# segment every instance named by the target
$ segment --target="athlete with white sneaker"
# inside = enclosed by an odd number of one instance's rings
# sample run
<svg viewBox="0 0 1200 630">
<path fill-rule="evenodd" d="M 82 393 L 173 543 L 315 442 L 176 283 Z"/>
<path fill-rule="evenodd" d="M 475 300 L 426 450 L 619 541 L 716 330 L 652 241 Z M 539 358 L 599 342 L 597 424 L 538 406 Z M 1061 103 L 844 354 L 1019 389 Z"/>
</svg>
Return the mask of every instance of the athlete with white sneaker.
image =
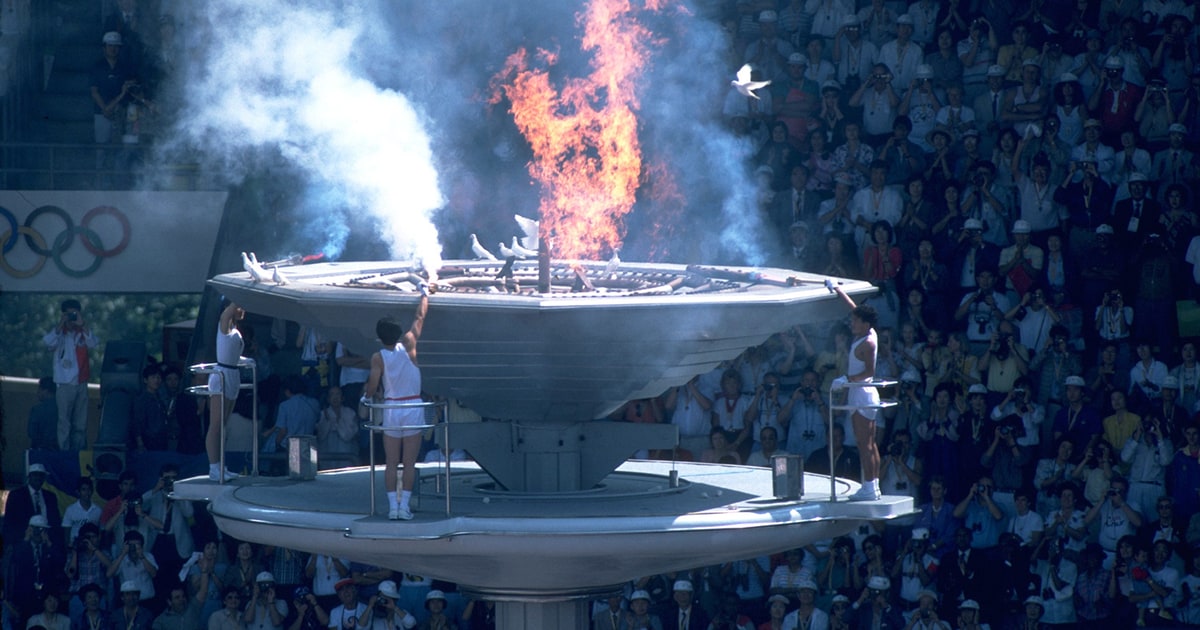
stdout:
<svg viewBox="0 0 1200 630">
<path fill-rule="evenodd" d="M 875 439 L 876 420 L 880 398 L 876 387 L 853 386 L 848 383 L 870 382 L 874 377 L 878 344 L 874 327 L 878 317 L 875 309 L 869 305 L 857 305 L 842 289 L 827 281 L 827 286 L 839 296 L 851 309 L 850 328 L 854 337 L 849 350 L 847 375 L 838 377 L 833 383 L 834 388 L 848 388 L 847 405 L 869 407 L 853 410 L 851 421 L 862 470 L 862 484 L 860 490 L 848 498 L 853 501 L 877 500 L 881 497 L 878 480 L 881 460 Z"/>
<path fill-rule="evenodd" d="M 379 320 L 375 329 L 384 348 L 372 355 L 370 372 L 363 394 L 364 401 L 373 399 L 382 387 L 385 402 L 420 402 L 421 376 L 416 364 L 417 346 L 428 307 L 427 288 L 422 284 L 422 294 L 412 323 L 406 334 L 395 319 L 386 317 Z M 402 429 L 424 424 L 424 409 L 420 407 L 383 409 L 383 426 L 399 430 L 385 430 L 383 439 L 386 459 L 385 483 L 389 505 L 388 517 L 392 520 L 412 520 L 410 500 L 416 477 L 415 467 L 421 444 L 421 429 Z M 400 494 L 397 498 L 397 465 L 403 462 Z"/>
<path fill-rule="evenodd" d="M 240 392 L 240 371 L 238 366 L 244 346 L 242 336 L 236 325 L 245 317 L 245 311 L 237 304 L 226 300 L 220 314 L 216 339 L 217 369 L 210 375 L 208 384 L 210 421 L 206 436 L 206 449 L 209 462 L 209 478 L 214 481 L 227 481 L 237 477 L 235 473 L 221 468 L 221 424 L 231 413 Z"/>
</svg>

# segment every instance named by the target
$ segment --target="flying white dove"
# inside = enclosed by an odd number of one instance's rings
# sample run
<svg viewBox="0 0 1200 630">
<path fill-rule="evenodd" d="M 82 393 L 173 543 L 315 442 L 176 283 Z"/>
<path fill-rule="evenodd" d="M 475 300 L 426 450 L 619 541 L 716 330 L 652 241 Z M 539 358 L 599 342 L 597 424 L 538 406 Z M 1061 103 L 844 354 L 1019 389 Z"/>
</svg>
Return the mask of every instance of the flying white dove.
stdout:
<svg viewBox="0 0 1200 630">
<path fill-rule="evenodd" d="M 522 246 L 530 250 L 537 250 L 539 237 L 539 221 L 518 214 L 514 214 L 514 218 L 524 236 L 521 240 Z"/>
<path fill-rule="evenodd" d="M 761 98 L 754 93 L 754 90 L 763 88 L 771 84 L 771 81 L 751 81 L 752 67 L 748 64 L 744 64 L 736 74 L 736 79 L 731 81 L 731 85 L 741 94 L 757 99 Z"/>
<path fill-rule="evenodd" d="M 471 240 L 471 249 L 477 260 L 496 260 L 496 257 L 479 243 L 476 234 L 472 233 L 470 236 Z"/>
<path fill-rule="evenodd" d="M 535 257 L 538 256 L 538 252 L 536 248 L 534 249 L 527 248 L 523 246 L 516 236 L 514 236 L 512 242 L 512 250 L 518 257 L 523 258 Z"/>
<path fill-rule="evenodd" d="M 524 259 L 525 257 L 506 245 L 505 243 L 501 242 L 498 244 L 501 257 L 506 259 L 515 258 L 519 258 Z M 514 245 L 516 240 L 514 236 Z"/>
<path fill-rule="evenodd" d="M 281 272 L 279 267 L 274 267 L 273 270 L 272 279 L 276 284 L 281 285 L 285 285 L 289 283 L 289 281 L 285 275 Z"/>
<path fill-rule="evenodd" d="M 256 282 L 266 282 L 272 280 L 271 276 L 258 262 L 253 253 L 247 254 L 246 252 L 242 252 L 243 267 L 251 276 Z"/>
<path fill-rule="evenodd" d="M 610 275 L 616 273 L 619 268 L 621 261 L 619 257 L 619 248 L 614 248 L 613 253 L 606 265 L 604 272 L 605 275 Z"/>
</svg>

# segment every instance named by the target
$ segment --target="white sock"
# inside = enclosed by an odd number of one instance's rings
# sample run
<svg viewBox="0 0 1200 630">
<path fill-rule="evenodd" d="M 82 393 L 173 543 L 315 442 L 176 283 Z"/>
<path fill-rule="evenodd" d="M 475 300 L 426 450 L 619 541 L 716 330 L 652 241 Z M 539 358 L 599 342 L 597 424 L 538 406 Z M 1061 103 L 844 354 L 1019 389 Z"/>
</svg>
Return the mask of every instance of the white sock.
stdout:
<svg viewBox="0 0 1200 630">
<path fill-rule="evenodd" d="M 409 509 L 409 505 L 412 492 L 410 491 L 402 491 L 400 495 L 400 507 L 403 509 Z"/>
<path fill-rule="evenodd" d="M 209 470 L 210 474 L 215 475 L 220 475 L 220 463 L 210 463 Z"/>
<path fill-rule="evenodd" d="M 387 498 L 390 510 L 397 510 L 397 496 L 396 492 L 387 492 Z"/>
<path fill-rule="evenodd" d="M 880 492 L 878 485 L 878 479 L 873 479 L 868 481 L 866 485 L 870 488 L 870 490 L 878 494 Z"/>
</svg>

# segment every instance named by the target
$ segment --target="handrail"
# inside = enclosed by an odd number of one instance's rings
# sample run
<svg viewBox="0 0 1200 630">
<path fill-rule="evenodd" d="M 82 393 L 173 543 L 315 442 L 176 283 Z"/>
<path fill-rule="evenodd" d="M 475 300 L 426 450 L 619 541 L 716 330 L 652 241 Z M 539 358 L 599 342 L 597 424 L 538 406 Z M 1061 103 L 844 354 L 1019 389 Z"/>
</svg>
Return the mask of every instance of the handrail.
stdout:
<svg viewBox="0 0 1200 630">
<path fill-rule="evenodd" d="M 238 368 L 247 367 L 251 369 L 252 378 L 251 383 L 240 383 L 239 390 L 252 390 L 252 463 L 251 476 L 258 476 L 259 434 L 258 426 L 257 367 L 254 359 L 246 357 L 239 357 Z M 220 450 L 219 463 L 220 467 L 219 484 L 224 484 L 226 468 L 225 457 L 225 429 L 226 419 L 224 397 L 220 406 Z M 212 374 L 219 373 L 222 366 L 218 363 L 198 363 L 189 367 L 189 373 L 194 374 Z M 187 387 L 186 392 L 196 396 L 209 396 L 213 395 L 207 384 Z"/>
<path fill-rule="evenodd" d="M 828 409 L 829 421 L 827 432 L 827 450 L 829 463 L 830 493 L 830 502 L 837 502 L 836 475 L 836 468 L 833 450 L 834 411 L 855 411 L 863 409 L 883 409 L 898 405 L 897 401 L 883 401 L 875 405 L 833 405 L 834 392 L 854 388 L 862 389 L 867 388 L 883 388 L 897 385 L 899 381 L 873 380 L 866 381 L 848 381 L 830 389 Z M 875 440 L 874 435 L 870 439 Z"/>
<path fill-rule="evenodd" d="M 423 430 L 442 426 L 443 430 L 444 466 L 445 513 L 448 518 L 451 513 L 451 493 L 450 489 L 451 471 L 451 450 L 449 436 L 448 405 L 447 401 L 395 402 L 376 402 L 364 399 L 358 402 L 369 409 L 370 419 L 361 426 L 371 432 L 381 432 L 391 430 Z M 376 422 L 375 409 L 401 409 L 439 407 L 441 411 L 441 422 L 434 424 L 411 425 L 402 427 L 384 427 L 382 421 Z M 369 499 L 370 511 L 368 516 L 374 516 L 376 512 L 375 481 L 376 466 L 374 445 L 375 441 L 373 435 L 369 442 Z"/>
</svg>

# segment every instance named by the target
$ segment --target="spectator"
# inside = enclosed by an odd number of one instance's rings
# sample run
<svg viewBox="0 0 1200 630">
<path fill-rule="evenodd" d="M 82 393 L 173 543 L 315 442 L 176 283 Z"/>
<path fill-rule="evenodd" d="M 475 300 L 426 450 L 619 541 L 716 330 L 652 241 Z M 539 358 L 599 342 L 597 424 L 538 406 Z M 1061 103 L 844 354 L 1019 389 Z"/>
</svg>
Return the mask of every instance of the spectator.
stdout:
<svg viewBox="0 0 1200 630">
<path fill-rule="evenodd" d="M 284 401 L 280 403 L 276 419 L 275 427 L 264 432 L 263 451 L 269 453 L 287 451 L 287 437 L 305 435 L 310 436 L 314 435 L 316 426 L 321 414 L 319 404 L 316 400 L 306 395 L 306 385 L 302 376 L 292 374 L 285 377 L 283 387 Z"/>
<path fill-rule="evenodd" d="M 136 64 L 122 54 L 123 38 L 118 31 L 107 31 L 103 37 L 103 58 L 97 61 L 91 70 L 90 85 L 91 98 L 95 106 L 93 118 L 94 126 L 94 139 L 97 144 L 107 144 L 113 141 L 114 135 L 120 135 L 125 115 L 125 105 L 131 92 L 138 84 Z"/>
<path fill-rule="evenodd" d="M 147 450 L 160 451 L 168 451 L 168 438 L 170 431 L 170 426 L 167 406 L 162 399 L 159 392 L 162 384 L 162 375 L 158 365 L 147 365 L 141 372 L 143 388 L 134 402 L 129 442 L 132 449 L 142 453 Z"/>
<path fill-rule="evenodd" d="M 358 445 L 359 421 L 354 410 L 343 405 L 343 389 L 338 386 L 331 386 L 327 393 L 327 406 L 323 409 L 315 427 L 319 456 L 323 468 L 334 468 L 352 465 L 357 459 Z"/>
<path fill-rule="evenodd" d="M 58 414 L 58 445 L 60 450 L 82 450 L 86 447 L 88 403 L 87 384 L 90 378 L 90 361 L 87 351 L 100 343 L 84 319 L 80 302 L 74 299 L 68 299 L 61 302 L 61 318 L 57 325 L 43 336 L 43 342 L 53 355 L 54 376 Z"/>
<path fill-rule="evenodd" d="M 109 624 L 111 628 L 124 628 L 128 630 L 151 630 L 153 622 L 153 615 L 148 609 L 141 606 L 141 589 L 135 581 L 122 581 L 120 588 L 120 600 L 122 605 L 111 613 Z M 241 625 L 227 626 L 215 625 L 210 621 L 209 626 L 210 630 L 229 630 L 240 629 Z"/>
</svg>

